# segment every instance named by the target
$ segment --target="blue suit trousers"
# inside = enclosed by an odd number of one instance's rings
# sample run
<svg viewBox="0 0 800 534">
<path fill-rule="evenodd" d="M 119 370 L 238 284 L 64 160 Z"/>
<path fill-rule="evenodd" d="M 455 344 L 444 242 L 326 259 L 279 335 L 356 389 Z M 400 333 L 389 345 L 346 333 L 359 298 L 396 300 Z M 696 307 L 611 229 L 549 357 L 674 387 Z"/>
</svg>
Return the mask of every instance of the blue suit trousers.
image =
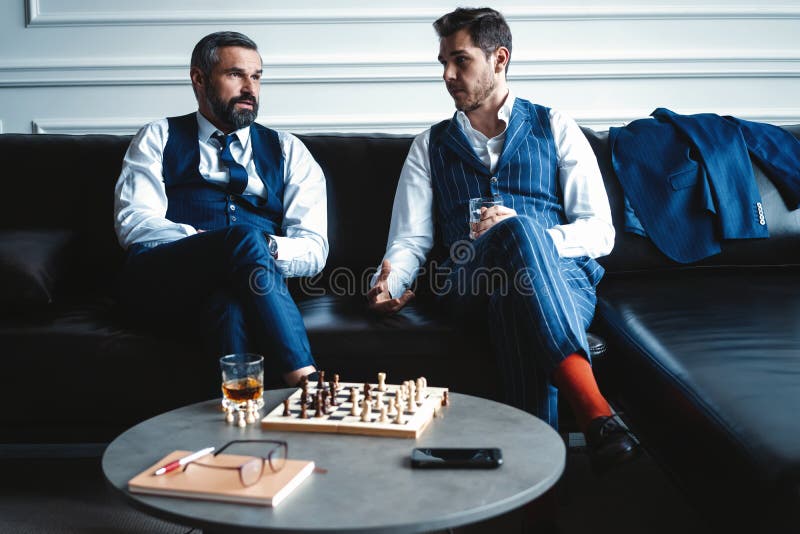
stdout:
<svg viewBox="0 0 800 534">
<path fill-rule="evenodd" d="M 552 373 L 565 357 L 576 352 L 589 356 L 586 331 L 593 317 L 596 302 L 595 289 L 582 269 L 571 258 L 561 258 L 545 228 L 529 216 L 516 216 L 499 222 L 474 242 L 457 242 L 450 248 L 450 257 L 443 267 L 446 277 L 441 288 L 439 300 L 450 316 L 461 322 L 485 322 L 500 371 L 505 402 L 535 415 L 557 429 L 558 417 L 557 390 L 552 383 Z"/>
<path fill-rule="evenodd" d="M 128 252 L 119 287 L 120 296 L 128 311 L 150 324 L 164 328 L 191 325 L 191 330 L 183 332 L 186 336 L 200 336 L 211 354 L 219 356 L 233 352 L 250 351 L 262 354 L 265 359 L 265 375 L 282 374 L 314 363 L 302 318 L 289 292 L 284 279 L 268 249 L 263 233 L 257 228 L 247 225 L 236 225 L 201 233 L 154 247 L 134 245 Z"/>
</svg>

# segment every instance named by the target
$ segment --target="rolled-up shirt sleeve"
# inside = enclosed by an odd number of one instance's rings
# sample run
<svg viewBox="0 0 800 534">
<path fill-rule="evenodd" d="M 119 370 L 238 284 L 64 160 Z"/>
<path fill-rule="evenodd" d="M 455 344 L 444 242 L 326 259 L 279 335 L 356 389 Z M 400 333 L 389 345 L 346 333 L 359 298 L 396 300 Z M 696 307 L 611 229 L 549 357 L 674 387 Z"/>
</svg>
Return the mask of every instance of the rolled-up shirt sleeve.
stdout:
<svg viewBox="0 0 800 534">
<path fill-rule="evenodd" d="M 282 227 L 283 236 L 272 236 L 278 244 L 277 264 L 285 276 L 311 276 L 321 272 L 327 259 L 329 248 L 327 236 L 327 203 L 326 184 L 323 171 L 302 142 L 296 136 L 283 132 L 278 132 L 285 160 L 284 215 Z"/>
<path fill-rule="evenodd" d="M 563 193 L 565 213 L 568 223 L 547 229 L 561 257 L 571 257 L 587 256 L 595 258 L 609 254 L 613 248 L 615 235 L 608 198 L 594 152 L 580 128 L 574 120 L 551 109 L 550 118 L 558 155 L 559 177 Z"/>
</svg>

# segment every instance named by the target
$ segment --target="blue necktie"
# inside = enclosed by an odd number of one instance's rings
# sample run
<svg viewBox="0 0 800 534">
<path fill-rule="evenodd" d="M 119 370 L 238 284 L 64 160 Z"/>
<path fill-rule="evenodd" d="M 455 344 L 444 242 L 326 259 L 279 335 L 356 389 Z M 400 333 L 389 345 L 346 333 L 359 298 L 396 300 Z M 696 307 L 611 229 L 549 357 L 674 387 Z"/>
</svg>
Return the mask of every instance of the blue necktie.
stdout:
<svg viewBox="0 0 800 534">
<path fill-rule="evenodd" d="M 212 136 L 219 142 L 222 151 L 220 157 L 221 161 L 225 164 L 229 171 L 230 180 L 227 188 L 230 193 L 243 194 L 247 186 L 248 178 L 247 172 L 243 166 L 235 161 L 230 150 L 230 146 L 235 138 L 235 134 L 230 134 L 226 136 L 218 132 Z"/>
</svg>

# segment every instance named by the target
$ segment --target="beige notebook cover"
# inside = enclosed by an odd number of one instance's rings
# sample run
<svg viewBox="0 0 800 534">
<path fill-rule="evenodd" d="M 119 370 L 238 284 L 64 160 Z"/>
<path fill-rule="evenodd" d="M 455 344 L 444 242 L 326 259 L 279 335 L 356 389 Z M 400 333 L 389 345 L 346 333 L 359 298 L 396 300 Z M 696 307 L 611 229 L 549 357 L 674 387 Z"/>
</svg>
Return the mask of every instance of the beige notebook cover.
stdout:
<svg viewBox="0 0 800 534">
<path fill-rule="evenodd" d="M 287 460 L 283 469 L 277 473 L 272 473 L 267 465 L 260 481 L 250 487 L 244 487 L 241 483 L 238 472 L 234 470 L 207 468 L 199 466 L 191 466 L 183 472 L 182 468 L 157 477 L 153 474 L 156 469 L 172 461 L 186 456 L 192 452 L 179 450 L 171 453 L 129 481 L 129 490 L 134 493 L 202 499 L 271 506 L 276 506 L 307 478 L 313 471 L 315 466 L 313 461 L 296 460 Z M 217 465 L 237 466 L 252 457 L 224 454 L 215 457 L 210 455 L 198 460 L 203 463 Z"/>
</svg>

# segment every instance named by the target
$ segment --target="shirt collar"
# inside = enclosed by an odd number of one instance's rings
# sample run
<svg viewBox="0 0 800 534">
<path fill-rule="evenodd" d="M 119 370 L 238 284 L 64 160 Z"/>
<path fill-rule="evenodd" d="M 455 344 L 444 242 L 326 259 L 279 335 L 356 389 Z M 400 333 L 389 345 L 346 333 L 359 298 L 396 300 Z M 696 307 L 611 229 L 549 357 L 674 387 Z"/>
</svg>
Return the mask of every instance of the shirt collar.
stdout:
<svg viewBox="0 0 800 534">
<path fill-rule="evenodd" d="M 508 126 L 515 100 L 515 96 L 510 90 L 503 104 L 499 110 L 497 116 L 502 121 Z M 456 116 L 461 127 L 465 130 L 468 128 L 473 129 L 465 112 L 458 110 Z"/>
<path fill-rule="evenodd" d="M 211 139 L 214 134 L 218 132 L 222 133 L 204 116 L 198 111 L 196 112 L 198 127 L 198 136 L 200 140 L 207 142 Z M 250 131 L 249 125 L 233 132 L 237 137 L 242 145 L 244 147 L 249 139 Z"/>
</svg>

